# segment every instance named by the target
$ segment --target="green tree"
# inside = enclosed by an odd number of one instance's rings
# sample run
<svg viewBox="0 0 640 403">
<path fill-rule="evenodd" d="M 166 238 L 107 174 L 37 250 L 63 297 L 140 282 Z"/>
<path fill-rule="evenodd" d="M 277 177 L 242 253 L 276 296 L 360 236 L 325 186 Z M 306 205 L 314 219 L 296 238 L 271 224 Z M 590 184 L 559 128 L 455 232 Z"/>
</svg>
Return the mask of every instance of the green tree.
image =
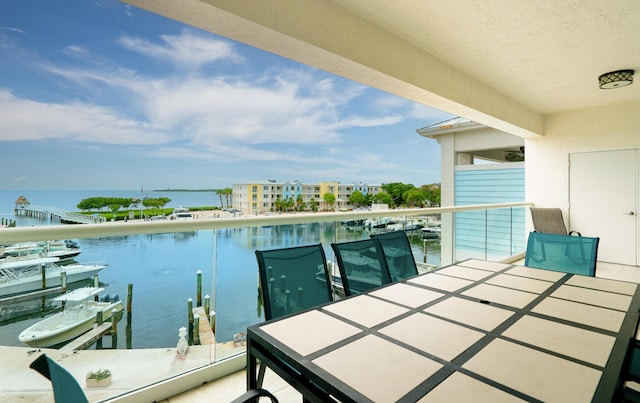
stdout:
<svg viewBox="0 0 640 403">
<path fill-rule="evenodd" d="M 220 196 L 220 206 L 223 207 L 224 207 L 223 198 L 224 193 L 225 195 L 225 189 L 217 189 L 215 193 Z"/>
<path fill-rule="evenodd" d="M 393 206 L 393 199 L 391 195 L 385 192 L 380 192 L 372 197 L 372 201 L 378 204 L 386 204 L 390 206 Z"/>
<path fill-rule="evenodd" d="M 127 207 L 134 203 L 131 198 L 102 197 L 94 197 L 81 200 L 76 207 L 81 210 L 99 210 L 113 205 L 117 205 L 121 207 L 123 206 Z"/>
<path fill-rule="evenodd" d="M 290 197 L 287 197 L 287 198 L 284 202 L 285 211 L 292 211 L 294 207 L 295 203 L 294 199 Z"/>
<path fill-rule="evenodd" d="M 231 188 L 226 188 L 222 189 L 222 194 L 224 195 L 226 202 L 226 206 L 229 207 L 231 206 L 231 202 L 230 200 L 232 196 L 233 192 L 233 189 Z"/>
<path fill-rule="evenodd" d="M 318 210 L 318 206 L 316 201 L 315 198 L 311 198 L 309 202 L 309 205 L 311 209 L 313 212 L 317 212 Z"/>
<path fill-rule="evenodd" d="M 113 216 L 114 218 L 116 217 L 116 213 L 122 206 L 123 205 L 119 204 L 114 203 L 114 204 L 109 205 L 110 210 L 113 212 Z"/>
<path fill-rule="evenodd" d="M 354 207 L 359 207 L 365 204 L 365 198 L 364 194 L 360 191 L 358 190 L 354 190 L 349 196 L 348 200 L 350 204 Z"/>
<path fill-rule="evenodd" d="M 426 185 L 422 185 L 421 187 L 427 194 L 428 202 L 429 206 L 440 206 L 441 202 L 441 184 L 437 183 Z"/>
<path fill-rule="evenodd" d="M 147 207 L 156 208 L 161 208 L 163 207 L 170 202 L 171 202 L 171 199 L 166 197 L 163 197 L 159 198 L 145 198 L 143 201 L 143 206 Z"/>
<path fill-rule="evenodd" d="M 382 189 L 388 193 L 392 197 L 393 201 L 392 206 L 400 206 L 404 203 L 403 194 L 409 190 L 415 188 L 415 186 L 411 184 L 406 184 L 399 182 L 392 182 L 394 183 L 383 184 Z"/>
<path fill-rule="evenodd" d="M 306 209 L 306 204 L 303 200 L 303 199 L 301 195 L 298 195 L 296 199 L 296 203 L 295 207 L 296 211 L 300 211 L 298 212 L 304 211 L 305 207 Z"/>
<path fill-rule="evenodd" d="M 335 209 L 333 207 L 335 203 L 336 199 L 336 196 L 332 193 L 328 193 L 328 192 L 323 195 L 323 199 L 327 205 L 331 207 L 331 210 Z"/>
<path fill-rule="evenodd" d="M 403 194 L 403 199 L 408 206 L 415 207 L 424 207 L 428 202 L 428 193 L 421 188 L 414 188 L 407 191 Z"/>
</svg>

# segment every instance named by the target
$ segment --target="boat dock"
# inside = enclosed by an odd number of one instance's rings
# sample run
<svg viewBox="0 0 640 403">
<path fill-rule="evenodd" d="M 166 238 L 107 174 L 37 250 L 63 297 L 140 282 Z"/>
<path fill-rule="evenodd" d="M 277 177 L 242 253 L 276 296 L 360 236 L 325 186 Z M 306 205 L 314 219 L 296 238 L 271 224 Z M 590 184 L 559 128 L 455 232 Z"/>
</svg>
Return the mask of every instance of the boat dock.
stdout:
<svg viewBox="0 0 640 403">
<path fill-rule="evenodd" d="M 16 216 L 25 216 L 45 220 L 60 221 L 61 223 L 82 224 L 89 224 L 102 223 L 106 221 L 105 217 L 97 216 L 93 216 L 69 212 L 60 208 L 27 204 L 20 205 L 17 205 L 14 211 Z"/>
<path fill-rule="evenodd" d="M 91 329 L 89 332 L 85 333 L 59 349 L 61 351 L 68 351 L 83 350 L 87 348 L 100 339 L 104 336 L 110 334 L 114 337 L 113 327 L 117 327 L 117 324 L 115 325 L 110 322 L 105 322 Z"/>
</svg>

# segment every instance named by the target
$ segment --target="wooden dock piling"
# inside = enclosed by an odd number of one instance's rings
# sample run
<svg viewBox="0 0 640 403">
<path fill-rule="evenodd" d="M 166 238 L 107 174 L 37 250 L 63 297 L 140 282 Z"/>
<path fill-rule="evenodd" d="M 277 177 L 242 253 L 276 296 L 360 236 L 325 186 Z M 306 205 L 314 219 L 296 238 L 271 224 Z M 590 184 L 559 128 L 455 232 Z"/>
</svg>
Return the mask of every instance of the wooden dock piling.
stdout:
<svg viewBox="0 0 640 403">
<path fill-rule="evenodd" d="M 198 269 L 197 274 L 197 280 L 196 305 L 197 307 L 202 306 L 202 271 Z"/>
<path fill-rule="evenodd" d="M 43 263 L 41 266 L 42 285 L 42 289 L 46 289 L 46 267 Z"/>
<path fill-rule="evenodd" d="M 188 309 L 188 341 L 189 345 L 193 345 L 194 335 L 193 337 L 194 329 L 194 323 L 193 304 L 193 300 L 189 297 L 187 301 Z"/>
<path fill-rule="evenodd" d="M 127 324 L 131 326 L 132 308 L 132 301 L 133 285 L 134 284 L 130 283 L 128 284 L 127 299 L 126 301 L 127 305 L 126 307 L 127 311 Z"/>
</svg>

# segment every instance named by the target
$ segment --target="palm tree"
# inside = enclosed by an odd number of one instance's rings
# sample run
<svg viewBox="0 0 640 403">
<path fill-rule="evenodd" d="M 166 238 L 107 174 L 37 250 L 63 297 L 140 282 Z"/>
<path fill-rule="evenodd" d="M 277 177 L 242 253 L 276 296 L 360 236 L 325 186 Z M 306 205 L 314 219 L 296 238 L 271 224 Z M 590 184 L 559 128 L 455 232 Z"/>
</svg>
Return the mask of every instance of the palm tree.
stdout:
<svg viewBox="0 0 640 403">
<path fill-rule="evenodd" d="M 223 194 L 225 197 L 226 202 L 226 206 L 229 207 L 231 206 L 230 198 L 231 198 L 233 193 L 233 189 L 231 188 L 226 188 L 222 190 Z"/>
<path fill-rule="evenodd" d="M 224 195 L 225 189 L 218 189 L 217 191 L 216 189 L 216 194 L 219 195 L 220 199 L 220 206 L 223 207 L 224 207 L 222 196 Z"/>
</svg>

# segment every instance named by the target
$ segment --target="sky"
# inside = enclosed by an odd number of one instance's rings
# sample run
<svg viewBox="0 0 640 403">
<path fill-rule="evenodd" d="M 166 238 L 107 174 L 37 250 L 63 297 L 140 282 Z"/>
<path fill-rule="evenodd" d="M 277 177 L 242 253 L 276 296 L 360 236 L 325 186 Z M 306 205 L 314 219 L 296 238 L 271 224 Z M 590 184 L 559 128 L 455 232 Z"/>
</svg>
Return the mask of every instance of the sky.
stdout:
<svg viewBox="0 0 640 403">
<path fill-rule="evenodd" d="M 452 118 L 446 113 L 410 101 L 113 0 L 0 0 L 0 189 L 102 189 L 106 190 L 153 189 L 220 189 L 237 184 L 273 180 L 280 182 L 296 180 L 306 183 L 329 181 L 377 183 L 404 182 L 417 186 L 440 182 L 440 147 L 435 140 L 418 136 L 416 129 Z"/>
</svg>

